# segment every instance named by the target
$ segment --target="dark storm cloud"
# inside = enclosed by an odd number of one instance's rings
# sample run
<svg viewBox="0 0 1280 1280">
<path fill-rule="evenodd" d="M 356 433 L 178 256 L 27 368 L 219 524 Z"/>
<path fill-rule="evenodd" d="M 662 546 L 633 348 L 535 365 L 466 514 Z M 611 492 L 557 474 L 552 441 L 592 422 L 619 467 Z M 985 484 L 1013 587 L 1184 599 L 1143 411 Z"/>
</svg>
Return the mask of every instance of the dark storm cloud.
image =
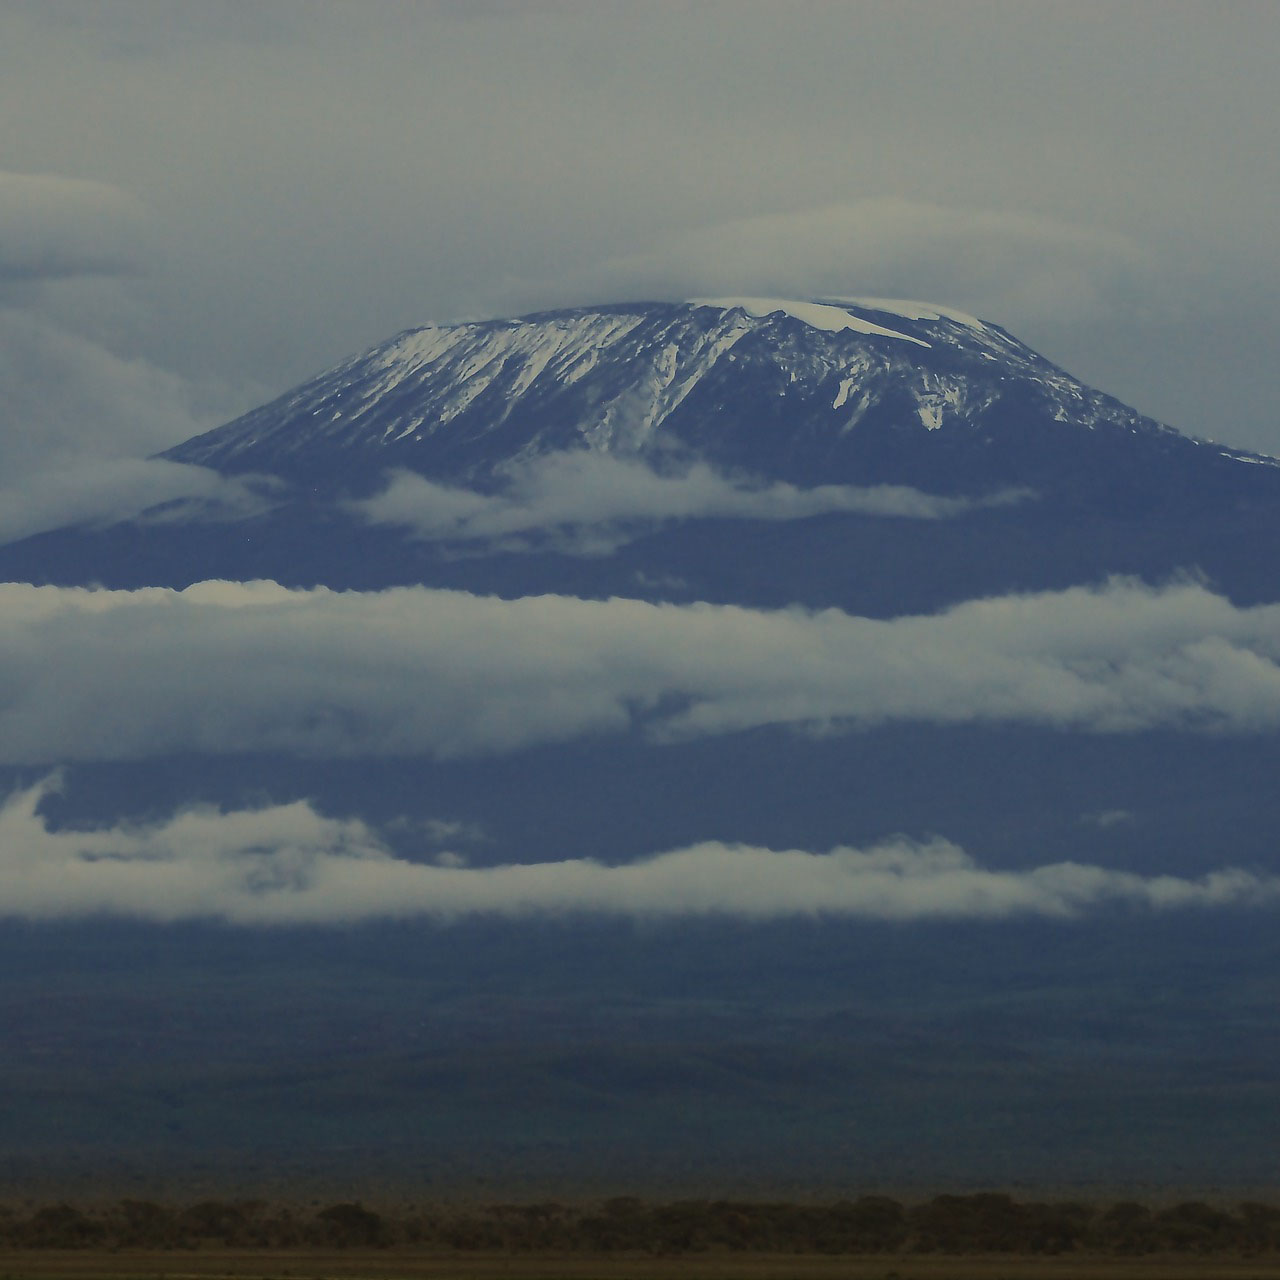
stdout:
<svg viewBox="0 0 1280 1280">
<path fill-rule="evenodd" d="M 929 298 L 992 318 L 1085 379 L 1178 426 L 1248 446 L 1280 448 L 1269 374 L 1280 282 L 1273 230 L 1280 166 L 1271 135 L 1280 109 L 1280 12 L 1271 4 L 884 3 L 796 6 L 723 0 L 689 4 L 382 4 L 374 21 L 361 7 L 337 3 L 64 5 L 31 1 L 0 12 L 0 114 L 11 168 L 103 183 L 143 203 L 156 226 L 129 333 L 83 319 L 67 292 L 60 315 L 114 352 L 219 388 L 218 409 L 228 415 L 405 326 L 433 319 L 626 292 L 745 292 L 739 271 L 780 293 L 845 291 Z"/>
</svg>

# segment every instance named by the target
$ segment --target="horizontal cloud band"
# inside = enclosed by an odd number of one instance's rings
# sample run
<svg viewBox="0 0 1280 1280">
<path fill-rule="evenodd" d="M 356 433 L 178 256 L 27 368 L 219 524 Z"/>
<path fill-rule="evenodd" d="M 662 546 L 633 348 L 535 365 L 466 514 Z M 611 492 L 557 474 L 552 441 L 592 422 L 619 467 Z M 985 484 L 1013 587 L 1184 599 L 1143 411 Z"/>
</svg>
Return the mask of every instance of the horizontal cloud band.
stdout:
<svg viewBox="0 0 1280 1280">
<path fill-rule="evenodd" d="M 1132 874 L 1068 861 L 1022 871 L 985 870 L 956 845 L 940 839 L 918 844 L 901 838 L 865 850 L 838 848 L 824 854 L 708 842 L 619 866 L 583 859 L 471 869 L 446 856 L 428 864 L 394 857 L 365 823 L 321 817 L 305 802 L 248 811 L 187 810 L 157 824 L 81 831 L 50 831 L 37 810 L 50 782 L 13 794 L 0 810 L 0 918 L 48 919 L 107 914 L 162 922 L 203 918 L 254 925 L 343 923 L 390 917 L 446 920 L 475 915 L 519 917 L 604 913 L 641 919 L 715 917 L 753 921 L 816 916 L 890 921 L 989 920 L 1031 916 L 1070 918 L 1110 908 L 1157 910 L 1275 905 L 1280 898 L 1280 878 L 1227 868 L 1198 879 Z"/>
<path fill-rule="evenodd" d="M 105 525 L 129 519 L 149 518 L 154 521 L 181 518 L 187 521 L 235 519 L 255 514 L 268 508 L 270 480 L 256 478 L 252 483 L 237 477 L 225 477 L 210 469 L 156 459 L 96 459 L 89 462 L 43 470 L 0 485 L 0 544 L 74 524 Z M 168 504 L 178 504 L 177 510 L 160 510 Z"/>
<path fill-rule="evenodd" d="M 332 757 L 414 754 L 449 757 L 500 752 L 640 727 L 654 741 L 722 734 L 772 724 L 832 732 L 889 721 L 1029 723 L 1105 733 L 1165 726 L 1194 730 L 1255 731 L 1280 727 L 1280 604 L 1241 609 L 1193 582 L 1154 589 L 1118 580 L 1102 587 L 972 601 L 935 615 L 876 620 L 841 613 L 546 597 L 505 600 L 416 587 L 370 594 L 288 590 L 273 583 L 204 583 L 180 591 L 152 588 L 126 592 L 0 584 L 0 762 L 48 764 L 61 760 L 141 759 L 176 751 L 223 753 L 269 751 Z"/>
<path fill-rule="evenodd" d="M 348 504 L 369 522 L 404 527 L 423 540 L 492 543 L 506 550 L 526 550 L 549 545 L 562 552 L 581 555 L 604 555 L 660 523 L 679 519 L 734 518 L 785 521 L 838 512 L 926 520 L 951 518 L 976 508 L 1022 502 L 1028 495 L 1024 490 L 1003 491 L 982 499 L 937 496 L 904 486 L 825 485 L 804 489 L 780 481 L 766 485 L 724 475 L 700 462 L 677 474 L 657 473 L 641 461 L 581 449 L 555 453 L 509 470 L 505 489 L 496 495 L 443 485 L 411 472 L 395 472 L 385 490 L 374 497 Z"/>
</svg>

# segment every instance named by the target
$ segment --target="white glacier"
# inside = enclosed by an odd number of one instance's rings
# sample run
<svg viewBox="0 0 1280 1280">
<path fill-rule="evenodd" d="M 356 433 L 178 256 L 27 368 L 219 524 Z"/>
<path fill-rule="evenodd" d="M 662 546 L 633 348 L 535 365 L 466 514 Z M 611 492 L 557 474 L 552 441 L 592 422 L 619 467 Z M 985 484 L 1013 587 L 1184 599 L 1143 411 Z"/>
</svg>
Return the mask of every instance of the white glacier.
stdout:
<svg viewBox="0 0 1280 1280">
<path fill-rule="evenodd" d="M 762 318 L 780 312 L 799 320 L 815 329 L 831 332 L 850 330 L 876 336 L 891 337 L 927 348 L 931 345 L 923 340 L 879 325 L 853 314 L 841 307 L 823 303 L 771 298 L 743 297 L 724 298 L 698 298 L 689 300 L 689 305 L 696 307 L 713 307 L 725 310 L 740 309 L 751 315 Z"/>
<path fill-rule="evenodd" d="M 934 431 L 968 424 L 1014 392 L 1035 395 L 1045 418 L 1092 428 L 1107 423 L 1126 431 L 1162 429 L 1078 382 L 1000 329 L 961 312 L 937 304 L 871 297 L 836 299 L 826 294 L 819 301 L 747 296 L 581 308 L 411 330 L 331 370 L 302 389 L 222 429 L 215 450 L 229 459 L 267 450 L 298 457 L 314 442 L 387 445 L 400 441 L 425 442 L 454 432 L 465 443 L 455 456 L 478 457 L 480 437 L 519 419 L 505 445 L 512 457 L 529 458 L 571 447 L 632 454 L 670 447 L 690 426 L 682 406 L 695 391 L 700 411 L 715 415 L 745 377 L 757 379 L 757 396 L 787 397 L 786 414 L 805 416 L 821 401 L 835 439 L 844 436 L 883 406 Z M 205 464 L 210 444 L 203 440 L 181 458 Z M 908 328 L 902 331 L 878 322 L 897 315 Z M 778 325 L 782 316 L 802 323 Z M 910 347 L 929 349 L 927 359 Z"/>
<path fill-rule="evenodd" d="M 946 319 L 982 332 L 988 328 L 981 320 L 961 311 L 931 303 L 897 299 L 867 297 L 826 298 L 824 301 L 899 316 L 907 320 L 933 322 Z"/>
</svg>

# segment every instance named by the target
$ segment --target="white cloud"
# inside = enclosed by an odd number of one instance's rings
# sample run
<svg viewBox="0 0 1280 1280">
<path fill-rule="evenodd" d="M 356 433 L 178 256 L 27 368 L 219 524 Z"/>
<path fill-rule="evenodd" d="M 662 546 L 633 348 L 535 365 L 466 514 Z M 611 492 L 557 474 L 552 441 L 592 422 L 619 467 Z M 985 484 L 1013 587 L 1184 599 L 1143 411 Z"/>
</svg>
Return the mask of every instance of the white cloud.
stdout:
<svg viewBox="0 0 1280 1280">
<path fill-rule="evenodd" d="M 154 459 L 116 459 L 84 462 L 37 472 L 8 485 L 0 481 L 0 544 L 48 530 L 76 524 L 102 525 L 139 517 L 150 511 L 149 519 L 177 518 L 176 503 L 184 519 L 228 519 L 250 515 L 269 506 L 269 499 L 243 479 L 223 477 L 210 469 Z"/>
<path fill-rule="evenodd" d="M 191 388 L 179 377 L 139 358 L 126 356 L 43 315 L 48 298 L 39 291 L 22 299 L 26 306 L 0 306 L 0 382 L 6 391 L 0 406 L 0 543 L 70 524 L 128 519 L 155 505 L 188 499 L 195 514 L 228 516 L 261 509 L 263 502 L 243 480 L 228 480 L 209 470 L 141 457 L 214 425 L 214 419 L 193 412 Z M 71 246 L 58 260 L 64 274 L 73 274 L 92 259 Z M 15 269 L 0 246 L 0 281 Z M 95 195 L 96 184 L 68 184 L 73 193 L 83 186 Z M 9 176 L 0 174 L 0 207 Z M 40 180 L 60 190 L 61 180 Z M 45 264 L 57 257 L 50 248 Z"/>
<path fill-rule="evenodd" d="M 104 458 L 128 457 L 153 452 L 214 424 L 194 417 L 185 384 L 178 378 L 143 361 L 117 355 L 99 343 L 60 327 L 32 311 L 0 307 L 0 374 L 6 393 L 0 408 L 0 465 L 6 478 Z"/>
<path fill-rule="evenodd" d="M 562 282 L 558 288 L 566 297 L 683 297 L 706 293 L 757 293 L 785 297 L 852 295 L 911 296 L 960 304 L 984 318 L 1013 325 L 1047 317 L 1104 315 L 1151 270 L 1139 243 L 1126 235 L 1025 212 L 962 207 L 900 198 L 871 198 L 784 213 L 738 217 L 677 234 L 646 250 L 605 259 Z M 546 297 L 553 285 L 528 285 L 530 296 Z"/>
<path fill-rule="evenodd" d="M 183 488 L 176 469 L 143 468 L 138 459 L 185 439 L 221 421 L 224 390 L 211 381 L 199 389 L 138 351 L 147 308 L 139 303 L 141 280 L 163 255 L 154 228 L 141 202 L 121 188 L 104 183 L 49 174 L 21 174 L 0 170 L 0 383 L 5 390 L 0 417 L 0 537 L 14 537 L 57 522 L 55 504 L 36 512 L 38 493 L 72 496 L 67 519 L 113 514 L 139 487 L 168 492 Z M 187 473 L 184 484 L 194 496 L 207 496 L 213 480 Z M 89 492 L 103 495 L 112 482 L 121 490 L 117 498 L 92 499 Z M 197 398 L 209 400 L 209 413 L 196 411 Z M 104 461 L 122 465 L 94 475 Z"/>
<path fill-rule="evenodd" d="M 1280 727 L 1280 604 L 1241 609 L 1191 581 L 1157 589 L 1119 580 L 1100 587 L 971 601 L 936 615 L 880 620 L 823 612 L 545 597 L 505 600 L 415 587 L 372 593 L 287 590 L 273 583 L 202 583 L 187 590 L 102 591 L 0 584 L 0 763 L 151 758 L 172 751 L 227 753 L 266 751 L 329 757 L 486 754 L 640 727 L 654 741 L 714 735 L 770 724 L 833 733 L 887 721 L 1030 723 L 1097 732 L 1129 732 L 1160 726 L 1200 731 L 1252 732 Z"/>
<path fill-rule="evenodd" d="M 733 517 L 784 521 L 837 512 L 920 519 L 948 518 L 980 506 L 1017 502 L 1026 494 L 1006 492 L 981 501 L 932 495 L 908 487 L 824 485 L 805 490 L 786 483 L 763 484 L 747 478 L 726 476 L 699 462 L 669 475 L 656 472 L 643 462 L 584 450 L 555 453 L 509 469 L 505 491 L 494 495 L 439 484 L 411 472 L 397 471 L 381 494 L 348 505 L 371 522 L 404 526 L 424 540 L 490 543 L 512 551 L 547 546 L 576 555 L 606 554 L 663 522 L 680 519 Z"/>
<path fill-rule="evenodd" d="M 585 272 L 583 263 L 627 261 L 646 245 L 679 245 L 694 276 L 704 246 L 720 292 L 750 289 L 920 293 L 987 315 L 1088 380 L 1182 426 L 1276 451 L 1271 368 L 1280 259 L 1273 251 L 1277 172 L 1271 136 L 1280 103 L 1276 6 L 1149 3 L 1103 6 L 1105 37 L 1071 5 L 883 4 L 808 6 L 798 22 L 791 6 L 716 0 L 687 4 L 381 3 L 376 24 L 350 3 L 77 4 L 6 0 L 0 62 L 6 164 L 112 177 L 146 198 L 167 245 L 147 350 L 152 362 L 275 392 L 406 325 L 477 309 L 481 290 L 501 309 L 590 300 L 599 287 L 688 285 L 667 268 Z M 502 279 L 540 264 L 547 290 L 504 297 Z M 958 221 L 987 219 L 971 234 L 930 230 L 928 209 L 949 207 Z M 1130 247 L 1113 248 L 1116 232 L 1141 241 L 1160 269 L 1135 275 Z M 1025 228 L 1052 215 L 1075 230 L 1066 248 Z M 866 240 L 827 225 L 820 211 L 853 209 Z M 1028 319 L 1059 309 L 1087 315 L 1076 323 L 1028 326 Z M 722 225 L 735 258 L 714 256 Z M 1105 226 L 1095 252 L 1081 223 Z M 735 237 L 757 226 L 760 254 Z M 890 224 L 895 205 L 905 210 L 900 238 Z M 1003 300 L 1032 299 L 1025 314 Z"/>
<path fill-rule="evenodd" d="M 1114 907 L 1145 910 L 1271 906 L 1280 898 L 1280 878 L 1226 868 L 1197 879 L 1138 875 L 1069 861 L 1015 872 L 984 868 L 950 841 L 897 838 L 865 850 L 841 847 L 822 853 L 707 842 L 618 866 L 587 859 L 473 868 L 446 852 L 422 863 L 395 857 L 372 829 L 358 820 L 325 818 L 304 802 L 246 811 L 188 809 L 160 822 L 83 830 L 50 830 L 38 809 L 53 780 L 11 794 L 0 810 L 0 916 L 39 919 L 108 914 L 160 921 L 210 918 L 249 925 L 336 923 L 387 917 L 453 918 L 480 914 L 516 917 L 593 913 L 648 919 L 716 916 L 756 921 L 805 916 L 910 921 L 1038 916 L 1069 918 Z"/>
<path fill-rule="evenodd" d="M 1137 821 L 1137 816 L 1133 811 L 1122 808 L 1115 808 L 1082 814 L 1080 819 L 1081 823 L 1105 830 L 1121 826 L 1130 826 Z"/>
</svg>

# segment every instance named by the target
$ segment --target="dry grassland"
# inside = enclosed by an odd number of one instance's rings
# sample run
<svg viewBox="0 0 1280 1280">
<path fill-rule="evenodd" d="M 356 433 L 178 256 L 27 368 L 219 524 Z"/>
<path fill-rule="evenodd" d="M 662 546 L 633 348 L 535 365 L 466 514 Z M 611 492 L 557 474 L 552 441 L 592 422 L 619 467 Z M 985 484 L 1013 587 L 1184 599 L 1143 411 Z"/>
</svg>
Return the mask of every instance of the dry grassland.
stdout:
<svg viewBox="0 0 1280 1280">
<path fill-rule="evenodd" d="M 404 1250 L 266 1251 L 211 1250 L 207 1252 L 0 1250 L 0 1280 L 705 1280 L 1078 1280 L 1280 1280 L 1280 1258 L 1157 1256 L 1118 1258 L 1078 1256 L 850 1256 L 702 1254 L 667 1257 L 568 1254 L 532 1256 L 422 1252 Z"/>
</svg>

